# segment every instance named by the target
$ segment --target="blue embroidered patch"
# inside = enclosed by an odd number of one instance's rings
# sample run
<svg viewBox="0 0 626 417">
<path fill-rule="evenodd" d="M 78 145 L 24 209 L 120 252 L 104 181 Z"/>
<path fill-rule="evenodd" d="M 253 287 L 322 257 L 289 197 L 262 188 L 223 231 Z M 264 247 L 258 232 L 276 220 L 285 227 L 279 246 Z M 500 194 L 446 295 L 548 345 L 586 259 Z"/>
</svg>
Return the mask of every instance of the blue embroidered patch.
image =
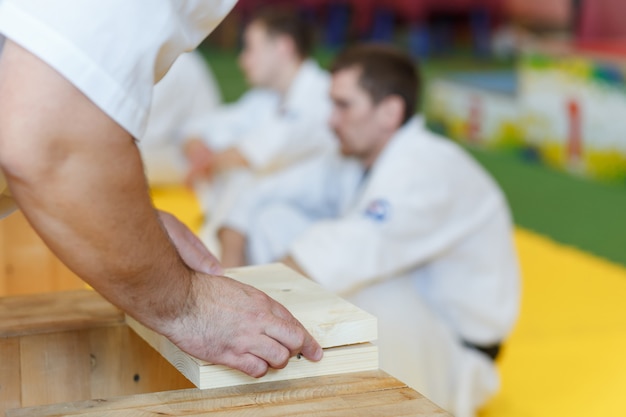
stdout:
<svg viewBox="0 0 626 417">
<path fill-rule="evenodd" d="M 365 211 L 365 216 L 370 218 L 378 222 L 384 222 L 390 217 L 391 207 L 390 203 L 384 199 L 376 199 L 371 202 L 367 207 Z"/>
</svg>

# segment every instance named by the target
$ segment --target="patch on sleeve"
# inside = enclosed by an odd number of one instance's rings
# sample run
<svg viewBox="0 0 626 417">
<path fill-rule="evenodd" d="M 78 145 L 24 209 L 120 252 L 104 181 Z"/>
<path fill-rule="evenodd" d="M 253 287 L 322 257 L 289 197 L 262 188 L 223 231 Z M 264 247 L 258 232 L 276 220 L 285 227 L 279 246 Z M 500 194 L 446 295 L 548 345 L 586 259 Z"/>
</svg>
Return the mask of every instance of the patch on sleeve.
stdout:
<svg viewBox="0 0 626 417">
<path fill-rule="evenodd" d="M 390 218 L 391 212 L 391 205 L 387 200 L 383 199 L 377 199 L 370 202 L 366 209 L 364 213 L 365 216 L 377 222 L 384 222 Z"/>
</svg>

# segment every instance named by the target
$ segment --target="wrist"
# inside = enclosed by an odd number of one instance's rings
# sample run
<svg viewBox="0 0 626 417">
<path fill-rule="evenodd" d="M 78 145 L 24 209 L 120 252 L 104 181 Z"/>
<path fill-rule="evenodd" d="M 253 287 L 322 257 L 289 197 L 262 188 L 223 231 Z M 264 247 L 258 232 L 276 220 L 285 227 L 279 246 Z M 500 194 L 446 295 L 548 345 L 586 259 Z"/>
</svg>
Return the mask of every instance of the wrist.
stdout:
<svg viewBox="0 0 626 417">
<path fill-rule="evenodd" d="M 139 291 L 140 294 L 129 298 L 131 304 L 126 311 L 136 319 L 155 331 L 166 336 L 172 333 L 182 320 L 190 311 L 194 309 L 195 303 L 194 293 L 192 288 L 195 272 L 189 269 L 177 256 L 176 261 L 168 268 L 161 269 L 150 273 L 146 279 L 148 283 L 145 287 L 145 291 Z"/>
</svg>

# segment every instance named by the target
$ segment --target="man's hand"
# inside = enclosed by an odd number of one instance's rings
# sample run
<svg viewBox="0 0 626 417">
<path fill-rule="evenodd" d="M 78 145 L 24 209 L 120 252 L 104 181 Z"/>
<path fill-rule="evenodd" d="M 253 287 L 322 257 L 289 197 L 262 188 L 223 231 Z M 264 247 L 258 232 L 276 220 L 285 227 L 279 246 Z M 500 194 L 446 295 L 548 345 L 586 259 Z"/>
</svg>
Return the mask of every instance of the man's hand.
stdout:
<svg viewBox="0 0 626 417">
<path fill-rule="evenodd" d="M 323 352 L 321 347 L 287 309 L 259 290 L 226 277 L 214 276 L 209 277 L 198 274 L 192 281 L 192 289 L 186 315 L 171 323 L 170 330 L 164 333 L 170 340 L 192 356 L 217 364 L 222 364 L 241 371 L 253 377 L 260 377 L 266 374 L 269 368 L 281 369 L 286 366 L 290 357 L 299 354 L 310 360 L 317 361 L 322 358 Z"/>
<path fill-rule="evenodd" d="M 159 210 L 158 215 L 167 232 L 183 261 L 192 269 L 196 271 L 211 275 L 219 275 L 223 274 L 223 270 L 218 260 L 206 247 L 194 233 L 174 216 L 169 213 Z"/>
<path fill-rule="evenodd" d="M 201 139 L 191 139 L 186 143 L 184 152 L 190 165 L 189 170 L 185 181 L 188 186 L 192 186 L 195 181 L 201 179 L 210 179 L 214 172 L 215 159 L 215 155 L 212 150 L 207 147 Z"/>
<path fill-rule="evenodd" d="M 310 360 L 321 359 L 321 349 L 299 322 L 281 305 L 260 291 L 231 279 L 220 276 L 223 272 L 218 261 L 189 229 L 171 214 L 159 210 L 159 216 L 180 255 L 188 266 L 199 273 L 193 277 L 191 301 L 189 303 L 186 316 L 176 320 L 170 339 L 182 349 L 193 356 L 214 363 L 227 365 L 255 377 L 263 376 L 269 367 L 279 369 L 285 367 L 290 357 L 301 353 Z"/>
</svg>

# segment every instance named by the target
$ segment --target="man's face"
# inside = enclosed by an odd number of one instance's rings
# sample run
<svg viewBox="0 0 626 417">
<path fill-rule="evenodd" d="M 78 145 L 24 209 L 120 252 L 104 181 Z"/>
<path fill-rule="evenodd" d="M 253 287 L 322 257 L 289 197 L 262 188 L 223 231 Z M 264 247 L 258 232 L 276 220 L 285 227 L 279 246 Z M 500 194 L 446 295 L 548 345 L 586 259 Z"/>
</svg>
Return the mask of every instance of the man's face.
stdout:
<svg viewBox="0 0 626 417">
<path fill-rule="evenodd" d="M 330 94 L 334 105 L 330 121 L 330 125 L 339 139 L 341 151 L 344 156 L 353 156 L 363 160 L 367 159 L 376 151 L 379 140 L 384 135 L 380 120 L 379 110 L 369 95 L 359 84 L 359 80 L 361 72 L 359 68 L 354 67 L 341 70 L 333 74 Z"/>
<path fill-rule="evenodd" d="M 244 35 L 244 47 L 239 58 L 239 62 L 249 84 L 255 87 L 267 88 L 272 86 L 272 80 L 277 67 L 282 61 L 279 56 L 277 44 L 277 39 L 269 36 L 267 30 L 263 24 L 256 22 L 252 22 L 246 29 Z"/>
</svg>

